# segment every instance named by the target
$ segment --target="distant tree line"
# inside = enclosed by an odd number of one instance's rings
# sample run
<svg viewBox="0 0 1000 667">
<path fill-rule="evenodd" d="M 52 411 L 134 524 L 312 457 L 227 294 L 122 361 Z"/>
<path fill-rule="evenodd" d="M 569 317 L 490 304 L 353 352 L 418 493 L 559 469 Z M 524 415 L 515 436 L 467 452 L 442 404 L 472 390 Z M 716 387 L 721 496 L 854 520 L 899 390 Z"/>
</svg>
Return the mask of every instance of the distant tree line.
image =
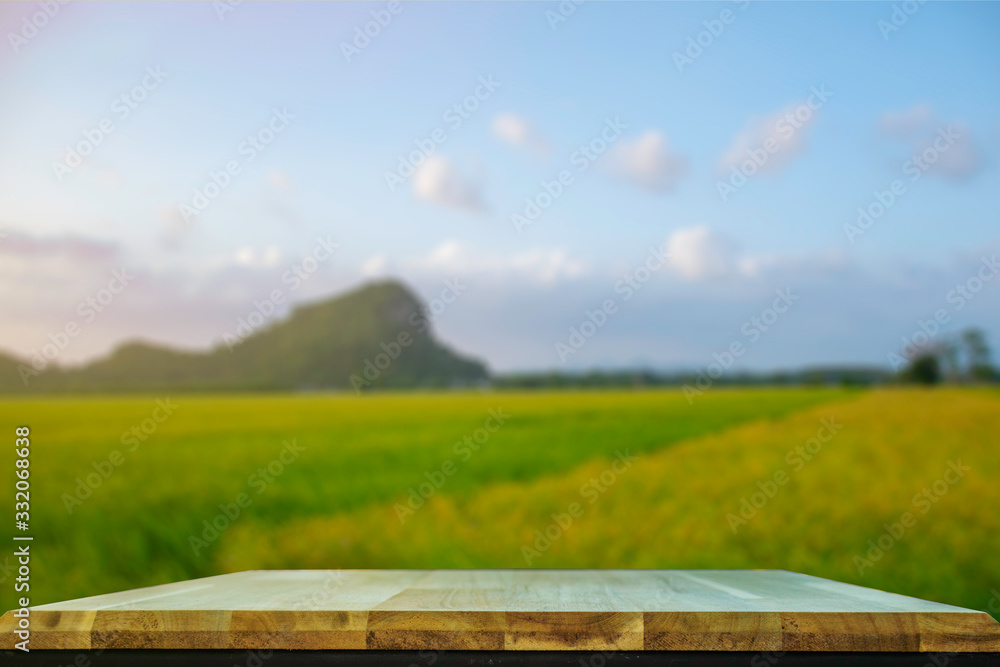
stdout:
<svg viewBox="0 0 1000 667">
<path fill-rule="evenodd" d="M 898 372 L 878 366 L 829 366 L 790 371 L 728 373 L 714 380 L 712 386 L 855 386 L 860 387 L 896 383 L 931 384 L 945 383 L 962 384 L 976 384 L 1000 382 L 1000 372 L 991 362 L 991 353 L 984 331 L 971 327 L 954 338 L 945 338 L 935 343 L 903 350 L 900 358 L 903 364 Z M 664 372 L 646 369 L 623 370 L 561 371 L 518 373 L 494 376 L 490 384 L 497 388 L 528 389 L 681 386 L 696 384 L 698 377 L 697 371 Z"/>
<path fill-rule="evenodd" d="M 498 388 L 529 389 L 681 386 L 697 384 L 699 374 L 693 371 L 664 372 L 644 370 L 633 370 L 566 372 L 544 372 L 511 374 L 494 376 L 491 385 Z M 730 373 L 713 380 L 713 386 L 868 386 L 887 383 L 893 380 L 893 374 L 885 368 L 861 366 L 853 367 L 840 366 L 809 368 L 796 371 L 779 371 L 762 373 L 746 372 Z"/>
<path fill-rule="evenodd" d="M 899 374 L 899 381 L 931 385 L 945 382 L 956 384 L 991 383 L 1000 382 L 1000 371 L 991 363 L 991 352 L 984 332 L 977 328 L 969 328 L 956 337 L 946 338 L 938 342 L 926 345 L 908 354 L 909 362 Z"/>
</svg>

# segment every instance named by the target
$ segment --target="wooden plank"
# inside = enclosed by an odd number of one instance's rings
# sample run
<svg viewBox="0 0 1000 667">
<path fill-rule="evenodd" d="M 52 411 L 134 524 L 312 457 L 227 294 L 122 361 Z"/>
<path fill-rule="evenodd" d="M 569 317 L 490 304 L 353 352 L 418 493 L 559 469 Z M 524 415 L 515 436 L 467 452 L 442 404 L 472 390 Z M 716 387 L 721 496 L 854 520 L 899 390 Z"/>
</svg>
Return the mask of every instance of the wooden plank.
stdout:
<svg viewBox="0 0 1000 667">
<path fill-rule="evenodd" d="M 264 647 L 272 649 L 307 649 L 317 645 L 331 649 L 366 649 L 366 634 L 369 611 L 308 611 L 299 609 L 290 611 L 282 610 L 234 610 L 231 617 L 227 648 L 250 649 Z"/>
<path fill-rule="evenodd" d="M 552 612 L 540 611 L 536 612 L 506 612 L 508 627 L 505 644 L 505 650 L 603 650 L 612 651 L 643 650 L 643 613 L 636 611 L 598 611 L 578 612 L 560 611 Z"/>
<path fill-rule="evenodd" d="M 691 650 L 690 646 L 699 646 L 698 650 L 741 651 L 782 651 L 782 628 L 780 615 L 772 612 L 700 612 L 682 611 L 678 612 L 648 612 L 644 614 L 644 650 Z"/>
<path fill-rule="evenodd" d="M 576 570 L 348 570 L 344 571 L 259 571 L 238 573 L 40 606 L 31 609 L 31 648 L 54 648 L 439 650 L 768 651 L 933 652 L 1000 652 L 1000 625 L 985 613 L 782 571 Z M 0 648 L 14 648 L 17 620 L 11 611 L 0 618 Z"/>
</svg>

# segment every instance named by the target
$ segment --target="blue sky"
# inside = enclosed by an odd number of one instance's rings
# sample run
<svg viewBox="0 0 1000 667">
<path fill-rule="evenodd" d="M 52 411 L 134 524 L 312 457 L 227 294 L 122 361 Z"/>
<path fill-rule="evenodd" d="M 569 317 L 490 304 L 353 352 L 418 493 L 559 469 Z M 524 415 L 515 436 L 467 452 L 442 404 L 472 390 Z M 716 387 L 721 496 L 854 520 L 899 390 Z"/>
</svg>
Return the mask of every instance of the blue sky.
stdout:
<svg viewBox="0 0 1000 667">
<path fill-rule="evenodd" d="M 699 368 L 734 341 L 747 341 L 740 327 L 773 303 L 775 290 L 790 288 L 802 297 L 752 345 L 738 365 L 762 369 L 824 363 L 880 363 L 940 307 L 949 311 L 948 332 L 974 323 L 1000 335 L 998 279 L 988 280 L 959 312 L 946 297 L 1000 249 L 997 158 L 1000 146 L 1000 4 L 926 2 L 891 33 L 892 3 L 582 3 L 564 21 L 552 22 L 559 3 L 404 3 L 336 3 L 244 3 L 221 12 L 221 3 L 67 3 L 28 39 L 15 38 L 41 6 L 31 1 L 1 7 L 0 206 L 0 287 L 8 316 L 0 326 L 0 348 L 25 355 L 78 315 L 77 305 L 108 282 L 112 268 L 128 267 L 138 278 L 60 353 L 61 362 L 79 362 L 136 337 L 192 348 L 218 343 L 261 297 L 284 285 L 280 276 L 327 237 L 340 247 L 289 300 L 313 300 L 378 277 L 400 277 L 429 301 L 453 278 L 469 286 L 435 321 L 443 339 L 500 370 L 635 365 Z M 584 345 L 561 357 L 557 346 L 609 297 L 622 306 Z M 852 244 L 844 229 L 898 178 L 906 191 Z M 573 179 L 533 223 L 516 230 L 511 218 L 565 170 Z M 614 285 L 644 263 L 651 247 L 668 249 L 669 259 L 626 303 Z M 186 220 L 182 207 L 233 160 L 240 170 L 206 208 Z M 724 202 L 718 186 L 770 140 L 777 148 Z M 114 125 L 78 168 L 56 174 L 67 150 L 95 133 L 106 118 Z M 392 191 L 385 178 L 422 141 L 434 144 L 433 154 Z M 600 136 L 609 121 L 620 129 L 598 159 L 581 171 L 577 150 Z M 270 124 L 277 108 L 284 127 L 252 158 L 239 147 Z M 372 19 L 372 11 L 392 18 L 348 60 L 343 50 Z M 937 160 L 911 181 L 905 161 L 927 149 Z M 146 82 L 126 117 L 112 104 Z M 675 62 L 691 39 L 705 44 L 681 69 Z M 934 149 L 933 139 L 949 127 L 952 139 Z M 469 97 L 475 109 L 445 115 Z M 796 111 L 804 117 L 794 127 L 780 118 Z"/>
</svg>

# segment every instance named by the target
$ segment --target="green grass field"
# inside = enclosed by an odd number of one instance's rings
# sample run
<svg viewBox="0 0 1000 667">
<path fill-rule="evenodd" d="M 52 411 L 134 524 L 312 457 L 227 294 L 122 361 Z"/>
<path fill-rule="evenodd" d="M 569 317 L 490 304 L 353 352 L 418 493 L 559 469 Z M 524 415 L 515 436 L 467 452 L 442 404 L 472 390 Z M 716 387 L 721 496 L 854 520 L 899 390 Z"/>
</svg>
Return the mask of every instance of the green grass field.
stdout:
<svg viewBox="0 0 1000 667">
<path fill-rule="evenodd" d="M 691 405 L 678 391 L 274 396 L 170 396 L 171 415 L 157 409 L 157 397 L 48 399 L 0 403 L 11 444 L 0 463 L 12 471 L 14 426 L 32 427 L 32 604 L 244 569 L 370 567 L 749 567 L 790 569 L 975 608 L 1000 607 L 1000 448 L 1000 392 L 983 390 L 788 390 L 712 390 Z M 883 554 L 858 567 L 870 545 L 908 511 L 914 520 Z M 13 586 L 0 551 L 0 602 L 13 607 Z M 2 475 L 3 498 L 13 498 L 13 472 Z M 13 500 L 1 533 L 11 543 Z M 824 419 L 833 421 L 833 430 L 820 430 Z"/>
</svg>

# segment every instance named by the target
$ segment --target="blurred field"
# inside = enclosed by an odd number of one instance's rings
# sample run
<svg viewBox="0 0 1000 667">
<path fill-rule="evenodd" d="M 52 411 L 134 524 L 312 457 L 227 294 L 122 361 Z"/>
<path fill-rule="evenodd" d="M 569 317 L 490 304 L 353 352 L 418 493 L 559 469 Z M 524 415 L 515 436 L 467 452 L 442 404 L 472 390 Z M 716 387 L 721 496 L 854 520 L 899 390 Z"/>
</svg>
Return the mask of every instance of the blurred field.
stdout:
<svg viewBox="0 0 1000 667">
<path fill-rule="evenodd" d="M 175 411 L 142 443 L 122 435 L 153 415 L 155 398 L 33 400 L 0 404 L 4 424 L 33 426 L 33 546 L 32 604 L 242 569 L 368 567 L 527 567 L 604 567 L 660 567 L 785 568 L 979 609 L 987 609 L 993 589 L 1000 588 L 1000 392 L 981 390 L 883 390 L 869 393 L 798 389 L 711 391 L 691 405 L 677 391 L 291 396 L 174 396 Z M 860 575 L 856 560 L 907 510 L 916 523 Z M 69 514 L 65 498 L 116 449 L 125 460 Z M 243 493 L 251 502 L 229 526 L 193 551 L 190 536 L 206 537 L 204 522 L 215 519 Z M 758 481 L 773 493 L 752 518 L 732 529 L 726 515 L 740 513 L 741 500 L 759 491 Z M 793 451 L 817 435 L 823 418 L 843 426 L 807 460 Z M 292 440 L 304 450 L 265 483 L 261 474 Z M 491 413 L 503 410 L 504 424 L 474 451 L 472 446 Z M 430 500 L 399 520 L 409 492 L 424 483 Z M 958 459 L 967 470 L 940 495 L 932 487 Z M 565 530 L 550 525 L 576 501 L 583 511 Z M 616 450 L 637 457 L 607 484 Z M 0 583 L 3 608 L 12 607 L 12 585 Z M 3 497 L 12 497 L 12 475 L 3 475 Z M 787 474 L 787 484 L 768 486 L 777 470 Z M 915 503 L 914 496 L 927 486 L 933 499 Z M 547 544 L 534 532 L 548 529 L 557 536 Z"/>
</svg>

